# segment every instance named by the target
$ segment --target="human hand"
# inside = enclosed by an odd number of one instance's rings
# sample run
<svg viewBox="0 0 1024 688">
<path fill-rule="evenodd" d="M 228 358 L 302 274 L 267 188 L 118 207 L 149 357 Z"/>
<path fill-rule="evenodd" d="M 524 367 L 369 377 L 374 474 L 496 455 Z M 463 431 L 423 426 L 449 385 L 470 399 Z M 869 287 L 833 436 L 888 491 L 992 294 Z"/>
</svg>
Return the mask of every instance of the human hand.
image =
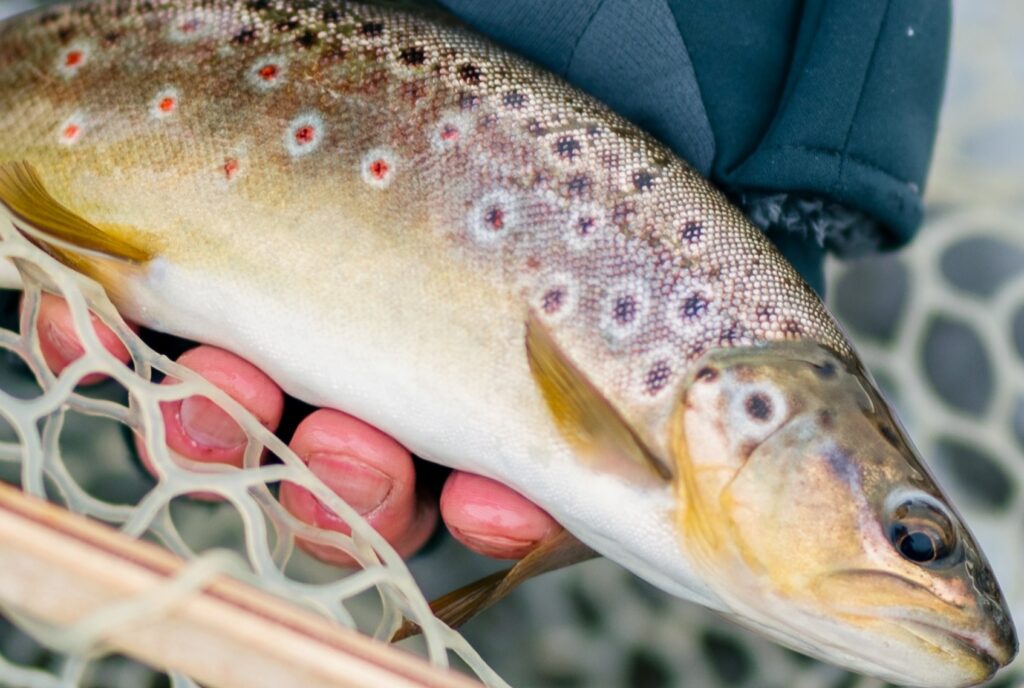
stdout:
<svg viewBox="0 0 1024 688">
<path fill-rule="evenodd" d="M 483 555 L 501 559 L 519 559 L 561 528 L 549 515 L 510 488 L 486 478 L 456 470 L 447 478 L 439 502 L 417 495 L 415 465 L 408 450 L 376 428 L 336 409 L 318 409 L 299 422 L 288 445 L 328 487 L 354 507 L 405 558 L 413 554 L 431 537 L 439 514 L 454 537 L 467 547 Z M 192 460 L 241 466 L 246 443 L 245 433 L 227 414 L 204 397 L 197 396 L 162 404 L 167 443 L 174 451 Z M 285 406 L 285 394 L 267 375 L 240 357 L 212 346 L 199 345 L 180 356 L 177 363 L 196 371 L 245 407 L 269 430 L 277 431 Z M 83 354 L 67 305 L 60 297 L 43 294 L 37 324 L 44 359 L 56 374 Z M 349 527 L 303 488 L 285 481 L 280 488 L 280 502 L 299 520 L 317 527 L 349 534 Z M 336 548 L 300 540 L 299 545 L 321 560 L 345 567 L 355 562 Z M 127 363 L 130 355 L 113 332 L 94 317 L 93 324 L 101 343 L 118 359 Z M 98 374 L 84 377 L 81 384 L 94 384 L 104 379 Z M 144 463 L 149 463 L 141 440 L 135 441 Z M 163 384 L 178 382 L 168 377 Z"/>
</svg>

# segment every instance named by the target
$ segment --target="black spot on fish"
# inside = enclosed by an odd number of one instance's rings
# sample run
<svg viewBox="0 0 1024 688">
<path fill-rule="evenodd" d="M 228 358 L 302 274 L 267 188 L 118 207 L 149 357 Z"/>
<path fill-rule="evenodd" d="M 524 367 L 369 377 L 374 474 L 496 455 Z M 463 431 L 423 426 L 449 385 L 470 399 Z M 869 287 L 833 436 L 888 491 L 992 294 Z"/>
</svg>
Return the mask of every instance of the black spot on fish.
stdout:
<svg viewBox="0 0 1024 688">
<path fill-rule="evenodd" d="M 703 382 L 713 382 L 718 378 L 719 374 L 715 368 L 709 366 L 705 366 L 696 373 L 696 379 Z"/>
<path fill-rule="evenodd" d="M 690 244 L 697 243 L 701 238 L 703 230 L 701 223 L 694 221 L 687 221 L 680 232 L 680 239 Z"/>
<path fill-rule="evenodd" d="M 667 360 L 659 360 L 652 365 L 647 372 L 645 379 L 645 386 L 646 392 L 650 395 L 655 395 L 667 385 L 671 377 L 672 371 L 670 364 Z"/>
<path fill-rule="evenodd" d="M 382 35 L 384 31 L 384 23 L 377 21 L 369 21 L 363 23 L 360 28 L 361 33 L 365 36 L 372 37 L 378 37 Z"/>
<path fill-rule="evenodd" d="M 633 173 L 632 182 L 635 189 L 639 191 L 647 191 L 653 188 L 654 182 L 654 176 L 645 170 L 641 170 Z"/>
<path fill-rule="evenodd" d="M 742 328 L 738 323 L 734 323 L 733 325 L 722 330 L 719 337 L 719 344 L 728 346 L 737 343 L 742 338 L 743 334 Z"/>
<path fill-rule="evenodd" d="M 585 174 L 580 173 L 570 178 L 567 184 L 567 191 L 569 196 L 576 197 L 581 197 L 589 195 L 592 187 L 592 183 L 589 177 Z"/>
<path fill-rule="evenodd" d="M 337 24 L 341 19 L 341 12 L 336 8 L 327 8 L 323 10 L 321 17 L 324 23 L 329 24 Z"/>
<path fill-rule="evenodd" d="M 58 30 L 58 38 L 62 44 L 66 44 L 70 42 L 74 37 L 76 33 L 76 29 L 73 27 L 63 27 Z"/>
<path fill-rule="evenodd" d="M 773 405 L 771 399 L 765 393 L 755 392 L 747 397 L 745 401 L 745 410 L 750 417 L 760 421 L 765 421 L 771 417 L 773 410 Z"/>
<path fill-rule="evenodd" d="M 706 313 L 709 307 L 709 301 L 698 293 L 694 293 L 685 298 L 680 308 L 680 314 L 685 318 L 689 319 L 698 317 Z"/>
<path fill-rule="evenodd" d="M 900 440 L 893 428 L 885 424 L 879 424 L 879 430 L 885 440 L 892 446 L 898 450 L 900 447 Z"/>
<path fill-rule="evenodd" d="M 319 42 L 319 38 L 315 32 L 311 30 L 307 30 L 295 39 L 295 43 L 302 48 L 312 48 Z"/>
<path fill-rule="evenodd" d="M 114 46 L 123 37 L 121 33 L 115 31 L 111 31 L 104 34 L 103 39 L 104 46 L 109 47 Z"/>
<path fill-rule="evenodd" d="M 424 48 L 417 46 L 409 46 L 402 49 L 399 54 L 399 61 L 408 66 L 413 67 L 423 65 L 426 59 L 426 54 Z"/>
<path fill-rule="evenodd" d="M 639 308 L 636 299 L 631 295 L 623 295 L 616 299 L 614 304 L 612 313 L 614 321 L 620 325 L 627 325 L 633 322 L 636 318 Z"/>
<path fill-rule="evenodd" d="M 237 45 L 246 45 L 254 42 L 257 37 L 258 33 L 256 28 L 250 26 L 242 29 L 232 37 L 231 42 Z"/>
<path fill-rule="evenodd" d="M 503 95 L 503 104 L 507 107 L 514 109 L 522 109 L 526 104 L 528 99 L 526 95 L 517 91 L 510 91 Z"/>
<path fill-rule="evenodd" d="M 572 161 L 578 156 L 581 149 L 581 144 L 574 136 L 561 136 L 555 141 L 554 150 L 561 159 Z"/>
<path fill-rule="evenodd" d="M 478 66 L 472 63 L 466 63 L 459 66 L 457 70 L 458 77 L 465 83 L 472 85 L 479 85 L 482 77 L 482 71 Z"/>
<path fill-rule="evenodd" d="M 542 298 L 541 306 L 545 313 L 552 315 L 558 312 L 563 307 L 565 299 L 565 290 L 561 288 L 555 287 L 545 292 Z"/>
<path fill-rule="evenodd" d="M 246 5 L 250 10 L 259 11 L 264 11 L 270 8 L 270 0 L 249 0 Z"/>
</svg>

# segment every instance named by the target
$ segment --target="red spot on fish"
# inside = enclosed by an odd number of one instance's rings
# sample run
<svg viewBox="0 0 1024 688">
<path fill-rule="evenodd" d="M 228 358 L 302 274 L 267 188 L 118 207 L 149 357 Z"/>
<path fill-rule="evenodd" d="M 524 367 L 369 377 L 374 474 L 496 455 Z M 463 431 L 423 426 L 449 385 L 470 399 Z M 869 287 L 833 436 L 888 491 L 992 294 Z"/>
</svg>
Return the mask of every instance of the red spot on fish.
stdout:
<svg viewBox="0 0 1024 688">
<path fill-rule="evenodd" d="M 176 100 L 172 97 L 168 96 L 161 99 L 158 104 L 158 108 L 161 112 L 170 114 L 169 113 L 173 112 L 176 107 Z"/>
<path fill-rule="evenodd" d="M 541 262 L 536 256 L 532 255 L 527 258 L 526 263 L 526 267 L 531 270 L 536 270 L 541 266 Z"/>
<path fill-rule="evenodd" d="M 183 34 L 188 34 L 196 32 L 200 28 L 201 24 L 200 20 L 196 19 L 190 19 L 179 25 L 179 31 Z"/>
<path fill-rule="evenodd" d="M 236 176 L 240 168 L 239 162 L 236 158 L 230 157 L 225 159 L 223 166 L 223 171 L 227 180 L 230 181 Z"/>
<path fill-rule="evenodd" d="M 370 163 L 369 170 L 371 175 L 378 180 L 384 180 L 390 171 L 390 167 L 386 161 L 382 159 L 376 159 Z"/>
<path fill-rule="evenodd" d="M 68 124 L 63 130 L 62 134 L 65 140 L 74 140 L 81 133 L 81 129 L 78 125 L 74 124 Z"/>
<path fill-rule="evenodd" d="M 310 125 L 304 125 L 295 130 L 294 136 L 295 142 L 300 145 L 307 145 L 313 143 L 316 136 L 316 132 L 314 127 Z"/>
<path fill-rule="evenodd" d="M 444 125 L 440 134 L 441 139 L 445 141 L 455 141 L 459 139 L 460 135 L 458 128 L 450 124 Z"/>
<path fill-rule="evenodd" d="M 496 206 L 492 206 L 485 211 L 484 219 L 488 227 L 495 231 L 499 231 L 503 229 L 505 225 L 505 214 L 502 208 Z"/>
<path fill-rule="evenodd" d="M 273 81 L 279 76 L 279 67 L 275 64 L 268 64 L 261 68 L 258 72 L 259 77 L 265 81 Z"/>
<path fill-rule="evenodd" d="M 64 63 L 66 67 L 73 68 L 81 65 L 84 58 L 84 56 L 82 52 L 78 50 L 71 50 L 65 57 L 65 61 Z"/>
</svg>

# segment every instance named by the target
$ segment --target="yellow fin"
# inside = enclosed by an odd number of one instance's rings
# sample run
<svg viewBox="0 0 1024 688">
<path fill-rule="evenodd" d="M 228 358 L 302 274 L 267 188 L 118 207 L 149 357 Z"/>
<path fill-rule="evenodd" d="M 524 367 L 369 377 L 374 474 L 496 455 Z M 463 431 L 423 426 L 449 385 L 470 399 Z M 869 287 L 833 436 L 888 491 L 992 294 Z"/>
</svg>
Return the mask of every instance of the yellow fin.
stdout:
<svg viewBox="0 0 1024 688">
<path fill-rule="evenodd" d="M 604 459 L 613 461 L 625 459 L 652 468 L 663 479 L 672 479 L 674 466 L 651 449 L 612 405 L 563 353 L 541 322 L 532 315 L 527 322 L 526 347 L 531 369 L 560 428 L 570 441 Z"/>
<path fill-rule="evenodd" d="M 19 229 L 37 243 L 41 243 L 59 259 L 69 263 L 67 253 L 102 259 L 111 259 L 137 265 L 142 264 L 154 258 L 154 253 L 147 248 L 120 238 L 97 227 L 62 205 L 49 194 L 35 169 L 27 161 L 0 164 L 0 201 L 11 213 Z"/>
<path fill-rule="evenodd" d="M 453 628 L 457 628 L 473 617 L 507 596 L 514 588 L 532 577 L 596 557 L 597 553 L 582 543 L 566 530 L 562 530 L 546 540 L 509 569 L 495 573 L 444 595 L 431 603 L 431 609 L 435 616 Z M 414 623 L 406 621 L 390 640 L 395 642 L 419 633 L 421 629 Z"/>
</svg>

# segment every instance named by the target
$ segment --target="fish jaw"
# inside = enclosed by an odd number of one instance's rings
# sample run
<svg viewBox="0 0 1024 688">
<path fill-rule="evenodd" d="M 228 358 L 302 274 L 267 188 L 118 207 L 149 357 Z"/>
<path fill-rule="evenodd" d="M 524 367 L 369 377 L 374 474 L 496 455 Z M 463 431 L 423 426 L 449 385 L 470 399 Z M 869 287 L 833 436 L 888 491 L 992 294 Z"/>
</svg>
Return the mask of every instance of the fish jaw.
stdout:
<svg viewBox="0 0 1024 688">
<path fill-rule="evenodd" d="M 696 372 L 674 423 L 682 482 L 690 497 L 679 524 L 692 559 L 737 621 L 797 650 L 853 670 L 908 685 L 957 686 L 981 683 L 1016 656 L 1018 641 L 1005 599 L 974 538 L 917 455 L 863 369 L 814 344 L 798 343 L 710 353 Z"/>
</svg>

